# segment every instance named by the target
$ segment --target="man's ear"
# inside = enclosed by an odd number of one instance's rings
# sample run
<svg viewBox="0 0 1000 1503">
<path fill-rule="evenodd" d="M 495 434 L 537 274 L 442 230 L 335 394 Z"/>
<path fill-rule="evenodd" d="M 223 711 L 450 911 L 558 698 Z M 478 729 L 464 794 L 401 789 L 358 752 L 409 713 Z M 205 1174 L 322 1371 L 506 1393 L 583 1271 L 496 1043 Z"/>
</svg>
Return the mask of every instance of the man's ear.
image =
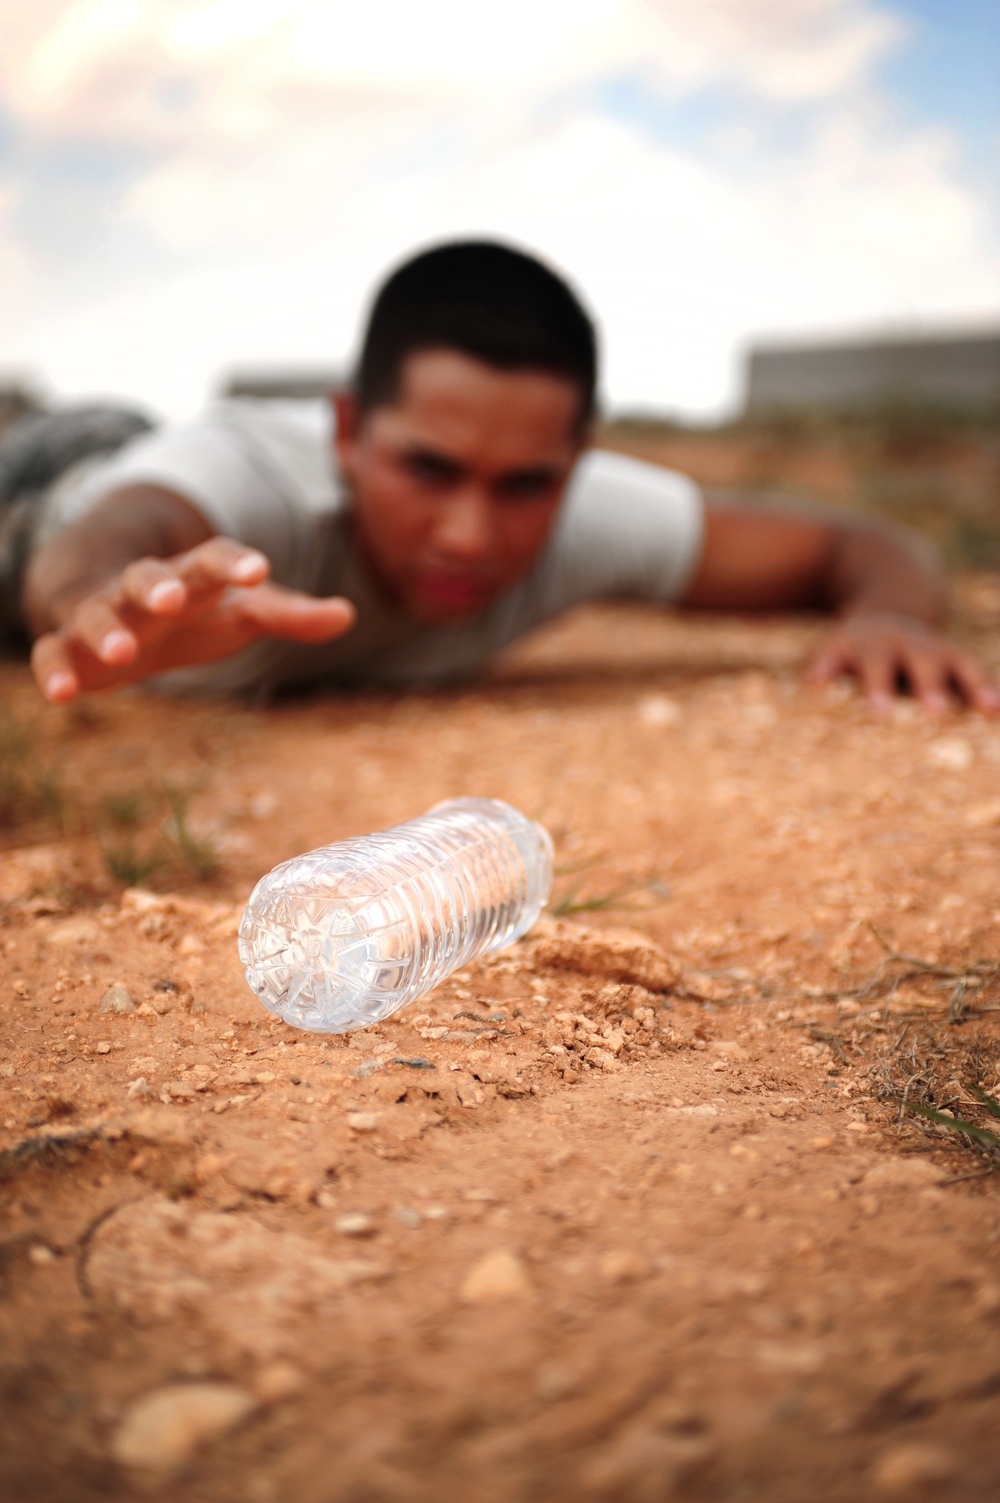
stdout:
<svg viewBox="0 0 1000 1503">
<path fill-rule="evenodd" d="M 334 390 L 330 395 L 335 415 L 335 446 L 343 469 L 349 473 L 356 455 L 361 416 L 356 397 L 348 387 Z"/>
</svg>

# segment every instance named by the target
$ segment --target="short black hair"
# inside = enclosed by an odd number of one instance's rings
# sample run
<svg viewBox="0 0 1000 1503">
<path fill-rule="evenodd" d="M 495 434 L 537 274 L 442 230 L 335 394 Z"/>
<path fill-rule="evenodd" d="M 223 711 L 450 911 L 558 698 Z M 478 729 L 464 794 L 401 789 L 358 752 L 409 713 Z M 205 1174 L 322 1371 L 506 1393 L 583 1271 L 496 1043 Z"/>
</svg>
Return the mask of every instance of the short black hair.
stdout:
<svg viewBox="0 0 1000 1503">
<path fill-rule="evenodd" d="M 453 348 L 503 370 L 537 369 L 568 378 L 580 389 L 579 427 L 584 428 L 594 411 L 597 374 L 597 341 L 593 322 L 566 281 L 534 257 L 494 240 L 447 242 L 422 252 L 399 267 L 382 286 L 375 299 L 367 325 L 355 381 L 355 395 L 362 413 L 394 400 L 398 393 L 403 364 L 415 352 L 438 348 Z"/>
</svg>

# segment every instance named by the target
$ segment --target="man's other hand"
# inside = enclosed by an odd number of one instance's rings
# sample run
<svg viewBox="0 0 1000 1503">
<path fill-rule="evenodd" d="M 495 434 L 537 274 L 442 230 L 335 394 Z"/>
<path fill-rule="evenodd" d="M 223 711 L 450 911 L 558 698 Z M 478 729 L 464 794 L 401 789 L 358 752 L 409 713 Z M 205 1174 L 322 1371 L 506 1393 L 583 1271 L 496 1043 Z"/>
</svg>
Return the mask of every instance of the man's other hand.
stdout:
<svg viewBox="0 0 1000 1503">
<path fill-rule="evenodd" d="M 31 655 L 32 670 L 42 694 L 52 702 L 66 703 L 82 691 L 106 688 L 142 679 L 170 670 L 221 659 L 267 635 L 316 644 L 339 636 L 353 625 L 356 611 L 350 602 L 338 597 L 320 599 L 269 581 L 269 562 L 260 552 L 218 535 L 172 558 L 142 557 L 127 564 L 117 576 L 60 611 L 59 627 L 37 637 Z"/>
<path fill-rule="evenodd" d="M 890 612 L 861 612 L 847 616 L 820 647 L 807 673 L 812 683 L 825 684 L 847 673 L 855 677 L 876 714 L 887 711 L 899 689 L 908 689 L 931 714 L 943 714 L 957 701 L 989 715 L 1000 711 L 1000 689 L 982 664 L 928 624 L 907 615 Z"/>
<path fill-rule="evenodd" d="M 687 605 L 712 609 L 751 610 L 823 609 L 838 613 L 840 621 L 814 658 L 808 674 L 814 683 L 826 683 L 845 673 L 855 676 L 875 713 L 883 712 L 897 693 L 910 692 L 934 715 L 959 702 L 986 713 L 1000 711 L 1000 687 L 977 659 L 948 640 L 939 629 L 946 615 L 947 593 L 945 581 L 930 546 L 916 535 L 883 521 L 827 508 L 786 507 L 763 499 L 705 491 L 705 538 L 701 561 L 686 598 Z"/>
</svg>

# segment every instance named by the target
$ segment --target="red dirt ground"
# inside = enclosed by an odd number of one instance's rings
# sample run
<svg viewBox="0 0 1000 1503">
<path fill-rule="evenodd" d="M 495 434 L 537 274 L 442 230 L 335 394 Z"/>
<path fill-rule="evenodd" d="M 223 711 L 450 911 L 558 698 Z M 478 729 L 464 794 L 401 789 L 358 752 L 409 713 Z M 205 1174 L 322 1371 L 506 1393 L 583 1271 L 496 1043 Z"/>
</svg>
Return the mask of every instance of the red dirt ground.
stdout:
<svg viewBox="0 0 1000 1503">
<path fill-rule="evenodd" d="M 36 1503 L 170 1496 L 191 1503 L 383 1503 L 737 1500 L 992 1499 L 1000 1495 L 997 1405 L 1000 1392 L 1000 1201 L 987 1150 L 899 1106 L 903 1093 L 987 1127 L 992 1120 L 971 1087 L 998 1090 L 1000 728 L 970 715 L 932 724 L 909 702 L 878 724 L 846 687 L 819 696 L 800 685 L 799 668 L 818 628 L 798 621 L 682 620 L 610 605 L 578 613 L 511 652 L 487 682 L 441 694 L 323 696 L 251 709 L 118 694 L 63 712 L 38 705 L 22 666 L 0 666 L 3 699 L 25 735 L 18 777 L 47 773 L 48 803 L 12 802 L 0 866 L 0 1385 L 0 1493 Z M 547 823 L 558 846 L 557 898 L 598 899 L 628 885 L 622 905 L 569 914 L 366 1033 L 326 1038 L 300 1034 L 264 1014 L 241 977 L 233 933 L 251 882 L 292 852 L 398 821 L 459 793 L 500 795 Z M 184 792 L 188 862 L 173 850 L 131 891 L 107 871 L 154 842 L 165 780 Z M 1000 581 L 966 580 L 959 632 L 997 663 Z M 126 989 L 135 1011 L 99 1011 L 112 985 Z M 223 864 L 213 877 L 191 875 L 212 846 Z"/>
</svg>

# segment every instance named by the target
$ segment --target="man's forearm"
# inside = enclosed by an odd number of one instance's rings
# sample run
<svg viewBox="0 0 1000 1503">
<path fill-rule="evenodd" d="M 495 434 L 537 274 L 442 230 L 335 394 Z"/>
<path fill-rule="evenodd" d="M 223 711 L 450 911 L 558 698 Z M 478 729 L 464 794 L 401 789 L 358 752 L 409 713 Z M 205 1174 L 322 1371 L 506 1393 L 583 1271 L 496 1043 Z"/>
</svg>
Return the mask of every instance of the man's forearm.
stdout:
<svg viewBox="0 0 1000 1503">
<path fill-rule="evenodd" d="M 937 625 L 946 611 L 946 589 L 932 550 L 921 539 L 903 528 L 826 506 L 777 505 L 771 498 L 707 489 L 705 495 L 705 539 L 702 559 L 685 603 L 716 609 L 823 609 L 841 615 L 861 612 L 905 614 Z"/>
<path fill-rule="evenodd" d="M 918 536 L 888 524 L 850 521 L 835 527 L 828 568 L 828 597 L 830 607 L 842 616 L 889 613 L 910 616 L 933 625 L 941 625 L 946 620 L 948 604 L 946 584 L 931 548 Z"/>
<path fill-rule="evenodd" d="M 144 557 L 170 557 L 194 547 L 213 535 L 213 529 L 191 503 L 174 491 L 145 485 L 126 488 L 109 494 L 77 522 L 60 531 L 40 545 L 29 560 L 22 588 L 22 608 L 25 621 L 33 637 L 60 627 L 81 599 L 101 589 L 130 563 Z"/>
</svg>

